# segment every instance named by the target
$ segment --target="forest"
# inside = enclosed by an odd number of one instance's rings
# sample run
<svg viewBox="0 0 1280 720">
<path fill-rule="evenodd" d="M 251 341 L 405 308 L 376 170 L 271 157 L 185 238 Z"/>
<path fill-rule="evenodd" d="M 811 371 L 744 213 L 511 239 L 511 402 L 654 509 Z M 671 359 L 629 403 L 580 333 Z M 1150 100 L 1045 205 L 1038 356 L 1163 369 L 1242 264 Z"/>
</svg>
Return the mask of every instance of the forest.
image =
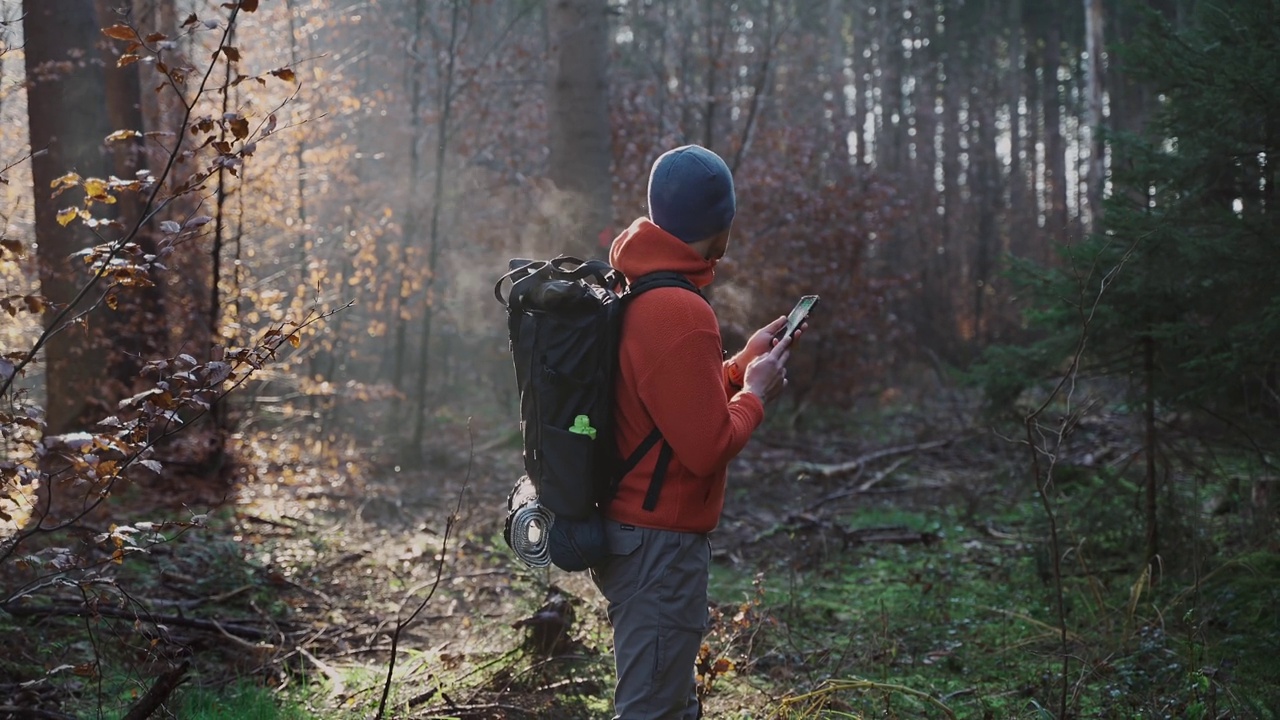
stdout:
<svg viewBox="0 0 1280 720">
<path fill-rule="evenodd" d="M 0 0 L 0 719 L 601 718 L 613 716 L 614 655 L 605 601 L 587 573 L 526 566 L 503 540 L 509 492 L 523 471 L 519 397 L 504 310 L 493 293 L 511 258 L 607 258 L 613 238 L 646 211 L 649 166 L 667 149 L 695 143 L 720 154 L 733 172 L 738 208 L 729 249 L 707 291 L 729 353 L 808 293 L 823 298 L 788 362 L 788 386 L 730 469 L 725 511 L 711 537 L 710 622 L 694 671 L 705 718 L 1280 719 L 1280 222 L 1275 158 L 1280 150 L 1280 0 Z"/>
</svg>

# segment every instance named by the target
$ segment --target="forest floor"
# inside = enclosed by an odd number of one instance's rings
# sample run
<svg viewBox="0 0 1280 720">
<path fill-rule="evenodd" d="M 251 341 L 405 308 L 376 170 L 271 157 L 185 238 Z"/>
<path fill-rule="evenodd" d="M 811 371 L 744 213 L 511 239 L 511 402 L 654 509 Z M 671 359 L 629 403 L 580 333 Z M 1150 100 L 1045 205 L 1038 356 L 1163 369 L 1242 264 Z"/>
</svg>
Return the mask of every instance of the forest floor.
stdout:
<svg viewBox="0 0 1280 720">
<path fill-rule="evenodd" d="M 1073 484 L 1060 509 L 1065 627 L 1060 626 L 1046 522 L 1030 474 L 1025 448 L 1000 437 L 956 406 L 884 409 L 765 429 L 734 463 L 724 519 L 713 536 L 713 619 L 699 676 L 708 718 L 899 717 L 1023 718 L 1076 717 L 1273 717 L 1280 677 L 1280 565 L 1273 531 L 1260 544 L 1219 546 L 1199 564 L 1216 568 L 1215 579 L 1190 586 L 1178 577 L 1156 583 L 1131 556 L 1140 543 L 1131 494 L 1117 493 L 1133 454 L 1125 419 L 1101 419 L 1078 430 L 1078 442 L 1060 458 Z M 603 602 L 585 575 L 525 568 L 501 538 L 506 495 L 519 472 L 518 440 L 500 425 L 441 418 L 418 470 L 385 461 L 377 446 L 331 446 L 285 428 L 248 431 L 234 439 L 238 455 L 229 484 L 167 481 L 125 492 L 120 501 L 128 523 L 201 516 L 196 526 L 99 568 L 96 582 L 36 603 L 27 617 L 0 617 L 0 717 L 122 718 L 168 669 L 189 658 L 192 666 L 161 712 L 182 718 L 362 718 L 375 716 L 386 689 L 385 718 L 608 718 L 613 665 Z M 1217 539 L 1244 537 L 1237 522 L 1214 532 Z M 60 613 L 75 602 L 93 612 Z"/>
</svg>

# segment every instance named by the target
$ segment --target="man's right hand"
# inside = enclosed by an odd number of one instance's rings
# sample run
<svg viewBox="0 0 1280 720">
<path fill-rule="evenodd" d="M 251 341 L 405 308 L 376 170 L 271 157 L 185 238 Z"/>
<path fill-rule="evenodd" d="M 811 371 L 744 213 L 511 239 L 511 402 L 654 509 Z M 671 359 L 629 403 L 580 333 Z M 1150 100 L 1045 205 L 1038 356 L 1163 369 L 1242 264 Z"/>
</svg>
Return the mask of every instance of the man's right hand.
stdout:
<svg viewBox="0 0 1280 720">
<path fill-rule="evenodd" d="M 743 387 L 744 391 L 757 395 L 763 401 L 767 403 L 777 397 L 786 386 L 786 364 L 790 356 L 790 346 L 802 332 L 798 331 L 794 334 L 783 338 L 767 352 L 757 357 L 748 364 L 744 374 Z"/>
</svg>

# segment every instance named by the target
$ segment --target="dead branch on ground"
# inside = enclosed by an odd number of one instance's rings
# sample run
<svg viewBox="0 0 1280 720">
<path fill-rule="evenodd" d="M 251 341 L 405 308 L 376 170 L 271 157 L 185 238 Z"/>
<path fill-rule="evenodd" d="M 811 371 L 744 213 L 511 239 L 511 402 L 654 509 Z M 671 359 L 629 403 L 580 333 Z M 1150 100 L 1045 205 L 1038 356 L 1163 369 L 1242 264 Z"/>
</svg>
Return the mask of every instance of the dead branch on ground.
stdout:
<svg viewBox="0 0 1280 720">
<path fill-rule="evenodd" d="M 154 714 L 184 680 L 190 665 L 190 660 L 184 660 L 181 664 L 173 668 L 161 675 L 147 692 L 121 720 L 144 720 Z"/>
<path fill-rule="evenodd" d="M 234 636 L 248 640 L 265 641 L 271 636 L 270 632 L 247 626 L 231 623 L 224 623 L 214 620 L 167 615 L 163 616 L 149 615 L 144 618 L 135 612 L 108 606 L 88 607 L 81 603 L 63 605 L 47 606 L 28 606 L 20 604 L 0 605 L 0 609 L 14 617 L 78 617 L 95 615 L 130 620 L 144 620 L 151 623 L 175 626 Z"/>
<path fill-rule="evenodd" d="M 956 438 L 887 448 L 871 452 L 849 461 L 836 463 L 822 463 L 802 462 L 793 464 L 789 469 L 790 474 L 811 476 L 826 478 L 862 470 L 870 463 L 889 457 L 906 454 L 913 454 L 946 447 L 954 443 Z"/>
</svg>

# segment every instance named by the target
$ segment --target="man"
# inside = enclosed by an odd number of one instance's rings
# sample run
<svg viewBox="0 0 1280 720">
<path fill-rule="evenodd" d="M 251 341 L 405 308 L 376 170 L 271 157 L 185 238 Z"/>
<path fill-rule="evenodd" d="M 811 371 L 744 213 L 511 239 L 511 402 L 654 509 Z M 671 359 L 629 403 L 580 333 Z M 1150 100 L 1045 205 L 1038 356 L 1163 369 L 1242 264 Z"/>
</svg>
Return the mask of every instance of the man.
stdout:
<svg viewBox="0 0 1280 720">
<path fill-rule="evenodd" d="M 727 467 L 763 420 L 765 403 L 783 390 L 791 337 L 773 342 L 786 321 L 785 315 L 755 333 L 740 354 L 725 361 L 717 319 L 707 301 L 685 288 L 667 287 L 647 291 L 631 301 L 623 318 L 615 417 L 617 438 L 622 457 L 631 456 L 657 428 L 662 435 L 625 477 L 605 514 L 611 557 L 591 573 L 608 603 L 608 614 L 613 627 L 617 678 L 615 720 L 693 720 L 700 716 L 693 668 L 707 622 L 707 592 L 710 552 L 707 534 L 717 526 L 724 501 Z M 715 264 L 726 252 L 736 205 L 732 176 L 723 159 L 705 148 L 689 145 L 666 152 L 653 164 L 648 184 L 649 216 L 638 219 L 612 243 L 610 262 L 630 280 L 655 271 L 679 271 L 700 289 L 713 281 Z"/>
</svg>

